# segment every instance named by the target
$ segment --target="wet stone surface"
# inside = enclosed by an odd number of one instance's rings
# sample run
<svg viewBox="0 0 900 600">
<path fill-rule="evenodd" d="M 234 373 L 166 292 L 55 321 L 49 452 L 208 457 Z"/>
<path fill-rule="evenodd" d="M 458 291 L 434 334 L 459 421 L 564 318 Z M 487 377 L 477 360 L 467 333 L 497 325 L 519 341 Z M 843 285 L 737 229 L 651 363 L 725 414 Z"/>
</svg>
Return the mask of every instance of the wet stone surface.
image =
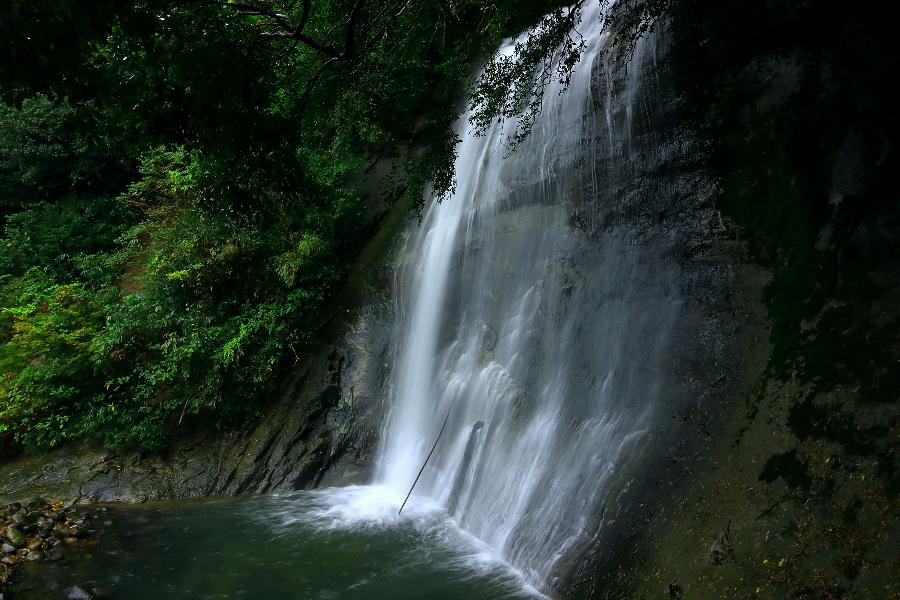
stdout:
<svg viewBox="0 0 900 600">
<path fill-rule="evenodd" d="M 70 506 L 61 501 L 52 501 L 38 497 L 23 503 L 16 502 L 0 507 L 0 598 L 4 598 L 10 588 L 28 587 L 27 577 L 22 572 L 25 564 L 40 561 L 58 561 L 67 553 L 77 552 L 79 548 L 96 545 L 100 531 L 112 523 L 107 507 Z M 68 598 L 94 598 L 90 592 L 80 588 L 74 589 L 69 592 Z"/>
</svg>

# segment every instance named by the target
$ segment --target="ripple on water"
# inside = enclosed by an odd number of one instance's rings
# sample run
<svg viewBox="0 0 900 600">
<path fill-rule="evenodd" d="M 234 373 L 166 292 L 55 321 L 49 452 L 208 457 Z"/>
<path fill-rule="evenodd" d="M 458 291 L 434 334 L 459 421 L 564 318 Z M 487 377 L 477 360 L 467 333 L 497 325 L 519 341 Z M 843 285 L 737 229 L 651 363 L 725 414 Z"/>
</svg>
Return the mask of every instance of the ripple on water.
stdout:
<svg viewBox="0 0 900 600">
<path fill-rule="evenodd" d="M 427 498 L 413 497 L 401 515 L 397 514 L 402 498 L 379 486 L 355 486 L 294 493 L 289 495 L 183 501 L 113 508 L 113 524 L 104 533 L 100 544 L 59 563 L 38 563 L 23 566 L 32 587 L 18 591 L 16 597 L 24 600 L 66 598 L 66 589 L 74 585 L 98 590 L 104 597 L 137 600 L 163 597 L 177 599 L 258 598 L 368 600 L 390 599 L 483 600 L 535 598 L 541 595 L 483 543 L 459 529 L 443 508 Z"/>
<path fill-rule="evenodd" d="M 417 555 L 406 557 L 411 563 L 420 564 L 437 561 L 464 580 L 475 581 L 482 578 L 490 578 L 502 583 L 525 597 L 546 598 L 538 590 L 528 583 L 522 573 L 509 565 L 489 546 L 476 537 L 462 530 L 447 513 L 445 507 L 428 497 L 412 495 L 401 513 L 397 513 L 404 498 L 386 486 L 371 485 L 328 488 L 272 497 L 270 512 L 255 517 L 259 522 L 269 524 L 278 535 L 289 534 L 299 528 L 307 528 L 318 532 L 353 531 L 373 533 L 382 530 L 410 537 L 420 537 L 423 541 L 417 548 Z"/>
</svg>

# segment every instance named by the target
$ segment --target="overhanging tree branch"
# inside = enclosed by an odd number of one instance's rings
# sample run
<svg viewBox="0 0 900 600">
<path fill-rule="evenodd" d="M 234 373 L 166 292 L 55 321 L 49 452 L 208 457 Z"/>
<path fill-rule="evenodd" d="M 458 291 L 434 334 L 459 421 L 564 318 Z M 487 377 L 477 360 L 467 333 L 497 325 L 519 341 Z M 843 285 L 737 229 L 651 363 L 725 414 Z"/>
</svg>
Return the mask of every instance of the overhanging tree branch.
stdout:
<svg viewBox="0 0 900 600">
<path fill-rule="evenodd" d="M 412 4 L 414 0 L 386 0 L 376 5 L 366 0 L 354 0 L 343 17 L 329 19 L 331 27 L 322 33 L 322 23 L 316 20 L 316 5 L 310 0 L 303 0 L 298 8 L 296 3 L 283 0 L 199 0 L 234 12 L 235 16 L 251 19 L 250 26 L 258 29 L 260 39 L 293 41 L 287 53 L 299 45 L 322 57 L 306 80 L 300 104 L 306 104 L 309 100 L 313 89 L 322 79 L 325 72 L 342 62 L 350 65 L 349 76 L 355 75 L 370 54 L 388 38 L 392 24 L 397 22 Z M 336 44 L 334 40 L 343 40 L 343 45 Z M 319 31 L 315 26 L 318 22 Z"/>
<path fill-rule="evenodd" d="M 412 0 L 405 0 L 400 8 L 385 22 L 380 22 L 390 5 L 381 9 L 370 23 L 365 23 L 363 17 L 368 0 L 355 0 L 344 22 L 343 47 L 337 47 L 327 41 L 340 24 L 328 31 L 323 40 L 309 33 L 307 28 L 314 11 L 312 0 L 303 0 L 299 16 L 294 21 L 289 14 L 290 10 L 280 7 L 276 1 L 254 1 L 204 0 L 208 3 L 233 10 L 238 16 L 264 18 L 263 28 L 267 29 L 260 34 L 263 38 L 293 40 L 326 57 L 329 63 L 352 59 L 359 44 L 360 37 L 369 38 L 366 33 L 373 30 L 382 34 L 392 18 L 399 17 Z M 362 45 L 368 49 L 370 46 L 365 38 Z"/>
</svg>

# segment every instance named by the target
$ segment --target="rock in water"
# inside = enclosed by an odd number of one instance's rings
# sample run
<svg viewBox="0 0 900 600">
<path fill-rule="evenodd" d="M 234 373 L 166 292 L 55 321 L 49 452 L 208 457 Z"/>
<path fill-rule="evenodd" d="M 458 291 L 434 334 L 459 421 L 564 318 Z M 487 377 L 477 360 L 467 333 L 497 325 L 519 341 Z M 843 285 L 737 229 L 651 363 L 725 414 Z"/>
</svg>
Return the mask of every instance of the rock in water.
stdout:
<svg viewBox="0 0 900 600">
<path fill-rule="evenodd" d="M 6 536 L 9 540 L 11 544 L 17 547 L 20 547 L 24 545 L 26 541 L 26 537 L 22 530 L 12 524 L 6 528 Z"/>
<path fill-rule="evenodd" d="M 47 554 L 47 559 L 51 561 L 55 561 L 59 560 L 63 558 L 63 552 L 62 548 L 57 547 L 51 548 Z"/>
<path fill-rule="evenodd" d="M 729 522 L 724 530 L 721 531 L 717 540 L 713 543 L 709 549 L 708 554 L 710 561 L 715 565 L 720 565 L 725 561 L 729 554 L 729 538 L 731 523 Z"/>
<path fill-rule="evenodd" d="M 93 596 L 81 587 L 77 585 L 67 589 L 67 598 L 70 600 L 92 600 Z"/>
<path fill-rule="evenodd" d="M 42 549 L 43 545 L 43 541 L 39 538 L 33 538 L 26 546 L 28 550 L 37 551 Z"/>
</svg>

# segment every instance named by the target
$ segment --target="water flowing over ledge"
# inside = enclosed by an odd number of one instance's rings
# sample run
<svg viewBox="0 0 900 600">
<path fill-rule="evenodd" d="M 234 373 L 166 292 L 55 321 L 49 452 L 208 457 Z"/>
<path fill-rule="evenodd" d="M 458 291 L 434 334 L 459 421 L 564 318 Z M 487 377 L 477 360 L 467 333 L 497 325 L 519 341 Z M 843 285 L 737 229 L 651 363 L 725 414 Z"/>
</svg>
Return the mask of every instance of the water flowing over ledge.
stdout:
<svg viewBox="0 0 900 600">
<path fill-rule="evenodd" d="M 507 156 L 505 142 L 514 136 L 516 120 L 497 122 L 480 137 L 474 135 L 467 112 L 460 119 L 455 193 L 441 202 L 431 202 L 407 244 L 395 283 L 396 317 L 392 363 L 397 365 L 388 384 L 390 407 L 376 469 L 375 484 L 401 497 L 412 483 L 449 412 L 447 431 L 417 486 L 413 508 L 425 499 L 445 508 L 461 528 L 480 539 L 522 573 L 529 582 L 546 590 L 559 560 L 593 534 L 608 491 L 607 482 L 639 454 L 663 379 L 658 375 L 680 307 L 676 270 L 618 235 L 597 235 L 572 225 L 573 206 L 586 206 L 587 221 L 602 220 L 612 209 L 592 200 L 613 191 L 628 174 L 632 154 L 641 150 L 631 137 L 641 67 L 656 51 L 652 41 L 642 40 L 624 75 L 616 82 L 611 74 L 615 60 L 604 31 L 600 3 L 588 3 L 575 30 L 586 45 L 566 90 L 557 81 L 547 86 L 539 115 L 527 140 Z M 592 252 L 593 272 L 584 272 L 578 256 Z M 514 52 L 516 39 L 499 49 L 501 54 Z M 598 89 L 598 76 L 605 75 L 605 89 Z"/>
</svg>

